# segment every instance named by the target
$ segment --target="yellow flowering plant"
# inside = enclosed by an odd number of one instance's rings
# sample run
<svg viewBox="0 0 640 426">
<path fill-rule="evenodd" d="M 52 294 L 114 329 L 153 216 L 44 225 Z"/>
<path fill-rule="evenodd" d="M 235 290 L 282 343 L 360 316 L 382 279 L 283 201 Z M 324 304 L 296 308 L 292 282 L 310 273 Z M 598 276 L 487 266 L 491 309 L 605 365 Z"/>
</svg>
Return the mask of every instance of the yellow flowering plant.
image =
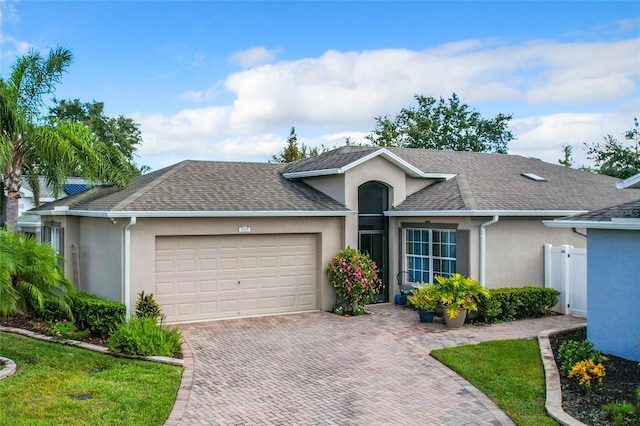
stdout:
<svg viewBox="0 0 640 426">
<path fill-rule="evenodd" d="M 603 379 L 606 374 L 604 365 L 601 363 L 596 363 L 591 359 L 586 359 L 576 363 L 568 373 L 568 377 L 576 379 L 580 385 L 590 390 L 592 386 L 592 380 L 596 381 L 598 385 L 602 384 Z"/>
</svg>

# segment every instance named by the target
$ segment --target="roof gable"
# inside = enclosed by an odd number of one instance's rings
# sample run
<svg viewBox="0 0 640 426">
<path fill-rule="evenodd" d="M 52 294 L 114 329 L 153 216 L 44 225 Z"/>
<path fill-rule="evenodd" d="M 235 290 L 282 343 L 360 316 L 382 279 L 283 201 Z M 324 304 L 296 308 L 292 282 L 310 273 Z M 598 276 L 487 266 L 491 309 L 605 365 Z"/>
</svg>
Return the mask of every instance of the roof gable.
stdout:
<svg viewBox="0 0 640 426">
<path fill-rule="evenodd" d="M 400 156 L 384 148 L 353 146 L 346 146 L 324 153 L 319 156 L 308 158 L 288 165 L 283 171 L 283 177 L 290 179 L 342 174 L 376 157 L 381 157 L 403 170 L 408 176 L 417 177 L 439 179 L 451 179 L 456 174 L 434 173 L 427 173 L 410 163 Z"/>
</svg>

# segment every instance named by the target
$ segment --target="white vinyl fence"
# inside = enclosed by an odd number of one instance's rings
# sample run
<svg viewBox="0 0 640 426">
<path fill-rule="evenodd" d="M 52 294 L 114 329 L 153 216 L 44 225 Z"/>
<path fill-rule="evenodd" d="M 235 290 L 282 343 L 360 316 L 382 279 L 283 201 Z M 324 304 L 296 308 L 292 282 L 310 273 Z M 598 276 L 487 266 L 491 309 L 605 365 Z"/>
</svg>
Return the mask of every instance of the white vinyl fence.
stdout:
<svg viewBox="0 0 640 426">
<path fill-rule="evenodd" d="M 544 245 L 545 273 L 545 287 L 552 288 L 560 291 L 559 303 L 552 309 L 559 313 L 579 316 L 583 317 L 587 317 L 587 250 L 567 245 L 557 247 L 548 244 Z"/>
</svg>

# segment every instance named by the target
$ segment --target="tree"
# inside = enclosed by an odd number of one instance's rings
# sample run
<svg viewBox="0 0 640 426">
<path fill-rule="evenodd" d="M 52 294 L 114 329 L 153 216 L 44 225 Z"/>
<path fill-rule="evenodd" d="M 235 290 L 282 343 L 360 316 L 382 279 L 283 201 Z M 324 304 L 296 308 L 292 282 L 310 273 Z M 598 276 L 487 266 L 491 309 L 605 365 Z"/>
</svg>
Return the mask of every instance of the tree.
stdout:
<svg viewBox="0 0 640 426">
<path fill-rule="evenodd" d="M 295 132 L 295 127 L 291 127 L 290 134 L 287 140 L 286 145 L 278 156 L 274 155 L 272 157 L 271 162 L 276 163 L 289 163 L 310 157 L 318 155 L 318 149 L 316 148 L 311 149 L 304 144 L 302 144 L 299 148 L 297 136 Z"/>
<path fill-rule="evenodd" d="M 402 109 L 394 119 L 379 116 L 375 118 L 377 127 L 366 137 L 375 145 L 442 150 L 507 153 L 507 144 L 515 138 L 508 129 L 508 122 L 512 119 L 512 115 L 498 114 L 494 119 L 484 119 L 479 113 L 460 101 L 459 97 L 454 93 L 448 100 L 420 95 L 414 96 L 418 104 L 417 108 L 411 107 Z"/>
<path fill-rule="evenodd" d="M 633 141 L 631 146 L 625 145 L 609 134 L 603 137 L 604 143 L 595 143 L 589 144 L 585 143 L 585 148 L 588 158 L 593 160 L 595 167 L 594 171 L 598 173 L 622 179 L 625 179 L 640 172 L 640 134 L 638 120 L 634 117 L 634 127 L 625 133 L 625 139 Z"/>
<path fill-rule="evenodd" d="M 563 148 L 563 152 L 564 158 L 558 160 L 559 164 L 564 166 L 570 168 L 573 166 L 574 162 L 572 158 L 572 146 L 570 145 L 563 145 L 562 148 Z"/>
<path fill-rule="evenodd" d="M 138 146 L 143 142 L 139 126 L 133 119 L 120 115 L 116 117 L 109 117 L 104 115 L 104 103 L 96 101 L 81 103 L 79 99 L 58 101 L 54 99 L 55 106 L 49 109 L 49 119 L 69 120 L 84 124 L 93 132 L 98 140 L 122 153 L 131 164 L 135 164 L 135 158 Z M 143 166 L 141 170 L 146 171 L 149 167 Z"/>
<path fill-rule="evenodd" d="M 55 193 L 61 190 L 67 176 L 75 172 L 90 181 L 125 187 L 135 174 L 135 169 L 123 154 L 98 140 L 87 126 L 70 120 L 51 119 L 43 118 L 41 112 L 44 106 L 44 97 L 52 94 L 72 61 L 73 55 L 68 49 L 57 47 L 50 50 L 46 58 L 33 50 L 16 60 L 7 79 L 0 78 L 0 172 L 3 176 L 0 192 L 7 195 L 5 202 L 7 224 L 12 230 L 17 226 L 19 198 L 23 175 L 36 185 L 38 176 L 43 176 Z M 32 188 L 38 193 L 38 185 Z"/>
</svg>

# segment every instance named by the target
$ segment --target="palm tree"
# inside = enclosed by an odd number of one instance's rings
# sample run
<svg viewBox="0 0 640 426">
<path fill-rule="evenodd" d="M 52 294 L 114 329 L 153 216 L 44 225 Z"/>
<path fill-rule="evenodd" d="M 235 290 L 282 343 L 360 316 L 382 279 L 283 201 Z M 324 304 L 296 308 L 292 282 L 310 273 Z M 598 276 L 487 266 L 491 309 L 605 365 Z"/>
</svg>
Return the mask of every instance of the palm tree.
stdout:
<svg viewBox="0 0 640 426">
<path fill-rule="evenodd" d="M 0 78 L 0 173 L 2 177 L 0 189 L 8 195 L 5 201 L 7 224 L 11 229 L 16 229 L 18 216 L 18 203 L 23 175 L 33 182 L 36 201 L 38 194 L 37 176 L 43 176 L 56 193 L 61 190 L 67 176 L 71 174 L 79 175 L 93 182 L 124 187 L 136 172 L 123 154 L 99 141 L 85 125 L 76 122 L 43 117 L 44 97 L 53 93 L 62 76 L 72 61 L 72 54 L 68 49 L 57 47 L 50 50 L 46 58 L 34 50 L 17 59 L 7 80 Z"/>
<path fill-rule="evenodd" d="M 0 316 L 8 316 L 18 309 L 23 310 L 29 307 L 38 307 L 42 310 L 45 300 L 55 304 L 68 316 L 72 317 L 68 299 L 74 291 L 73 286 L 64 277 L 59 263 L 60 259 L 53 248 L 45 244 L 37 244 L 33 238 L 5 229 L 0 228 Z"/>
</svg>

